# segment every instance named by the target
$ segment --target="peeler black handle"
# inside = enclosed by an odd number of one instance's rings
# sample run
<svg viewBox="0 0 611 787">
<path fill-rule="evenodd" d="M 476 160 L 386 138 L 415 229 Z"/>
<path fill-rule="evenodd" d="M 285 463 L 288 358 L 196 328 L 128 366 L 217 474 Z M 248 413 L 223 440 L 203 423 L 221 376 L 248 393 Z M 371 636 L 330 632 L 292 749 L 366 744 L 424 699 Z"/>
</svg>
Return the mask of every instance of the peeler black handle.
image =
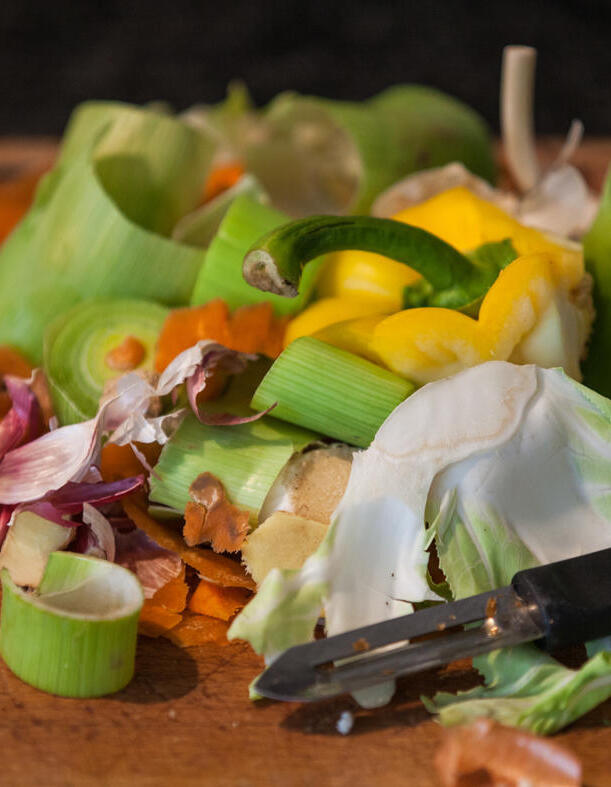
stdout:
<svg viewBox="0 0 611 787">
<path fill-rule="evenodd" d="M 548 650 L 554 650 L 565 645 L 587 641 L 611 634 L 611 547 L 594 553 L 518 572 L 512 579 L 513 590 L 532 608 L 532 613 L 544 631 L 544 647 Z"/>
</svg>

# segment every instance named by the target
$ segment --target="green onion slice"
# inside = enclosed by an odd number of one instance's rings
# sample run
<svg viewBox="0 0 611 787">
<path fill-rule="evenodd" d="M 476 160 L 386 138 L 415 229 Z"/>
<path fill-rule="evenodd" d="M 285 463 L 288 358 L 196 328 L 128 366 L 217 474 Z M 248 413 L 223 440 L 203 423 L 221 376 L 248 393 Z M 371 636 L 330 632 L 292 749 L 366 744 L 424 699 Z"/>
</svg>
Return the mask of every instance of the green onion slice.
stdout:
<svg viewBox="0 0 611 787">
<path fill-rule="evenodd" d="M 252 401 L 253 408 L 262 408 L 278 402 L 270 416 L 314 430 L 322 434 L 359 447 L 368 446 L 386 417 L 416 389 L 413 383 L 353 354 L 327 344 L 311 337 L 303 337 L 291 343 L 276 360 L 256 391 Z"/>
<path fill-rule="evenodd" d="M 144 598 L 140 584 L 134 574 L 118 565 L 94 558 L 68 552 L 55 552 L 50 555 L 42 582 L 36 592 L 29 592 L 17 586 L 5 568 L 0 574 L 2 585 L 2 617 L 0 631 L 0 653 L 10 669 L 27 684 L 51 693 L 68 697 L 94 697 L 118 691 L 133 677 L 138 617 Z"/>
</svg>

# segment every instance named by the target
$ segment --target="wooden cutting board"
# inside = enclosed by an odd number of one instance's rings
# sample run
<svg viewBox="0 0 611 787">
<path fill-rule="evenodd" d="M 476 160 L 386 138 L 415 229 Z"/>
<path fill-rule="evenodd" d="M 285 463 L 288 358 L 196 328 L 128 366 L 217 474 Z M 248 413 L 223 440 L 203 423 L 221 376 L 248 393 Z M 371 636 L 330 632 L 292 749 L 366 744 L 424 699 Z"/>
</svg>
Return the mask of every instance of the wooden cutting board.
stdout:
<svg viewBox="0 0 611 787">
<path fill-rule="evenodd" d="M 247 685 L 263 666 L 260 659 L 243 643 L 179 650 L 167 641 L 140 638 L 135 679 L 124 691 L 107 698 L 83 701 L 56 698 L 26 686 L 0 662 L 0 784 L 17 787 L 133 786 L 212 785 L 220 787 L 358 787 L 362 785 L 438 787 L 432 759 L 444 732 L 424 708 L 418 697 L 441 690 L 456 691 L 474 686 L 478 678 L 465 661 L 400 682 L 396 696 L 386 708 L 370 711 L 360 710 L 351 699 L 341 698 L 315 705 L 283 704 L 264 701 L 253 705 L 247 698 Z M 557 738 L 581 757 L 587 787 L 611 787 L 611 699 L 591 712 Z M 53 150 L 46 141 L 0 140 L 0 173 L 47 161 Z M 606 166 L 611 159 L 611 140 L 593 140 L 583 145 L 576 160 L 594 187 L 600 188 Z M 344 737 L 336 731 L 336 721 L 344 709 L 355 712 L 353 732 Z M 556 139 L 542 142 L 542 155 L 551 160 L 561 144 Z"/>
</svg>

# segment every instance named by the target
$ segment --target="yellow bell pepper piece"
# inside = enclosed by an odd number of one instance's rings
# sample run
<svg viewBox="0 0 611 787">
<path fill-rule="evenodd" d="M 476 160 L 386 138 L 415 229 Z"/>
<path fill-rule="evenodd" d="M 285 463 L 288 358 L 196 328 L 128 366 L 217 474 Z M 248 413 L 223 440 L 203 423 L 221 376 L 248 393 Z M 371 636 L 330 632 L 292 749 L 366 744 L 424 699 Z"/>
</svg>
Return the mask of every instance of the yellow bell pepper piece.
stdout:
<svg viewBox="0 0 611 787">
<path fill-rule="evenodd" d="M 457 187 L 442 192 L 426 201 L 399 212 L 392 218 L 426 230 L 436 235 L 462 252 L 470 251 L 486 243 L 496 242 L 509 238 L 519 256 L 540 252 L 549 252 L 557 282 L 567 290 L 578 285 L 584 273 L 583 253 L 580 245 L 562 238 L 547 235 L 538 230 L 525 226 L 497 206 L 477 196 L 464 187 Z"/>
<path fill-rule="evenodd" d="M 579 322 L 576 307 L 570 302 L 568 294 L 557 281 L 557 259 L 554 255 L 540 253 L 519 257 L 501 273 L 482 301 L 478 320 L 456 311 L 430 307 L 405 310 L 385 318 L 373 317 L 336 324 L 316 333 L 315 337 L 377 362 L 417 383 L 422 384 L 453 374 L 465 368 L 493 359 L 543 364 L 550 359 L 552 365 L 563 365 L 568 373 L 578 378 L 580 341 L 575 341 L 575 327 Z M 553 334 L 551 353 L 549 337 L 544 341 L 533 341 L 533 335 L 544 322 Z"/>
<path fill-rule="evenodd" d="M 364 300 L 381 300 L 388 304 L 388 311 L 397 311 L 403 307 L 403 289 L 421 279 L 421 275 L 404 264 L 378 254 L 364 251 L 338 251 L 329 255 L 325 261 L 317 285 L 318 295 L 322 298 L 337 297 Z"/>
<path fill-rule="evenodd" d="M 482 302 L 477 323 L 480 331 L 484 332 L 492 355 L 499 360 L 507 360 L 523 338 L 532 330 L 555 296 L 557 285 L 554 279 L 553 264 L 548 254 L 534 254 L 518 258 L 501 272 Z"/>
<path fill-rule="evenodd" d="M 488 343 L 477 321 L 459 312 L 441 308 L 424 307 L 402 311 L 380 322 L 374 329 L 370 347 L 371 354 L 381 358 L 385 366 L 411 380 L 420 384 L 445 377 L 490 359 Z"/>
<path fill-rule="evenodd" d="M 525 226 L 495 205 L 477 196 L 464 187 L 457 187 L 445 191 L 419 204 L 406 209 L 393 216 L 393 219 L 417 226 L 436 235 L 462 252 L 471 251 L 485 243 L 496 242 L 509 238 L 519 256 L 540 252 L 550 252 L 552 259 L 556 281 L 567 290 L 578 286 L 584 272 L 583 254 L 580 246 L 565 239 L 555 237 Z M 403 287 L 413 285 L 421 276 L 407 266 L 380 255 L 362 251 L 341 251 L 329 255 L 322 268 L 317 289 L 320 298 L 337 297 L 363 299 L 385 298 L 393 311 L 403 308 Z"/>
<path fill-rule="evenodd" d="M 311 335 L 332 324 L 374 314 L 384 315 L 397 310 L 384 299 L 364 300 L 355 300 L 337 297 L 319 299 L 294 318 L 288 325 L 284 339 L 285 347 L 301 336 Z"/>
</svg>

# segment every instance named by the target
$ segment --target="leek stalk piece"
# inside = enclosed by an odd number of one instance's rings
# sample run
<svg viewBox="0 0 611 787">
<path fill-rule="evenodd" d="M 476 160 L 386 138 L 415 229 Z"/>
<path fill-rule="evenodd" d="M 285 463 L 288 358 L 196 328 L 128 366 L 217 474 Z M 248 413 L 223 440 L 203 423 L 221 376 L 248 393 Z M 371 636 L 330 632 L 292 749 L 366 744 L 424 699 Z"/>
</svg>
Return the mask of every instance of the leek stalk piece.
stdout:
<svg viewBox="0 0 611 787">
<path fill-rule="evenodd" d="M 173 229 L 172 236 L 174 240 L 188 245 L 206 248 L 210 245 L 216 233 L 223 218 L 237 197 L 243 195 L 263 204 L 267 204 L 268 199 L 258 181 L 251 174 L 245 174 L 235 185 L 217 195 L 216 197 L 182 218 Z"/>
<path fill-rule="evenodd" d="M 190 414 L 164 447 L 151 479 L 151 501 L 167 505 L 182 512 L 189 500 L 189 487 L 198 475 L 207 470 L 221 480 L 232 503 L 239 507 L 250 511 L 254 519 L 275 479 L 294 453 L 317 439 L 318 435 L 295 426 L 264 417 L 254 422 L 227 427 L 204 426 Z"/>
<path fill-rule="evenodd" d="M 289 297 L 295 297 L 302 273 L 308 261 L 330 252 L 351 249 L 377 253 L 405 264 L 422 275 L 424 279 L 407 288 L 405 294 L 411 306 L 424 305 L 451 308 L 465 308 L 479 301 L 493 283 L 506 259 L 493 255 L 481 255 L 470 259 L 436 236 L 420 228 L 399 221 L 366 216 L 315 216 L 290 222 L 270 231 L 253 245 L 244 258 L 243 268 L 245 279 L 255 287 Z"/>
<path fill-rule="evenodd" d="M 42 581 L 36 593 L 18 588 L 5 568 L 1 573 L 2 589 L 2 622 L 0 632 L 0 652 L 8 667 L 22 680 L 39 689 L 65 697 L 94 697 L 118 691 L 126 685 L 133 677 L 138 617 L 144 598 L 140 584 L 134 574 L 118 565 L 94 558 L 68 552 L 55 552 L 50 555 Z"/>
<path fill-rule="evenodd" d="M 59 163 L 40 185 L 32 209 L 0 250 L 0 342 L 17 347 L 38 364 L 42 354 L 42 337 L 45 328 L 54 318 L 82 300 L 104 296 L 151 299 L 170 305 L 187 304 L 205 252 L 176 242 L 167 237 L 177 220 L 197 205 L 215 145 L 199 132 L 173 118 L 123 105 L 94 103 L 78 108 L 69 126 Z"/>
<path fill-rule="evenodd" d="M 156 342 L 169 310 L 153 302 L 123 299 L 98 299 L 83 302 L 55 320 L 46 331 L 44 343 L 44 365 L 56 414 L 62 425 L 86 420 L 95 416 L 105 383 L 121 375 L 122 371 L 111 368 L 106 360 L 108 353 L 119 346 L 128 337 L 133 337 L 140 342 L 144 351 L 142 359 L 136 368 L 140 370 L 152 370 Z"/>
<path fill-rule="evenodd" d="M 206 255 L 204 264 L 196 281 L 191 301 L 195 305 L 205 303 L 214 298 L 223 298 L 231 309 L 246 305 L 269 301 L 278 315 L 294 314 L 302 309 L 308 301 L 313 289 L 318 268 L 322 260 L 314 260 L 305 271 L 298 288 L 294 290 L 295 299 L 289 300 L 280 296 L 264 293 L 244 280 L 242 272 L 243 259 L 250 246 L 262 235 L 286 223 L 289 217 L 246 196 L 240 196 L 233 203 L 225 215 Z"/>
<path fill-rule="evenodd" d="M 367 212 L 374 198 L 396 181 L 417 170 L 459 161 L 475 174 L 492 181 L 495 170 L 491 140 L 485 124 L 478 114 L 459 101 L 431 88 L 414 85 L 401 85 L 389 89 L 365 102 L 348 102 L 301 96 L 293 93 L 282 94 L 271 103 L 261 119 L 259 132 L 246 139 L 242 154 L 248 170 L 258 177 L 276 205 L 295 217 L 321 213 L 350 213 Z"/>
<path fill-rule="evenodd" d="M 379 427 L 393 410 L 415 390 L 414 384 L 368 361 L 311 337 L 303 337 L 290 344 L 276 360 L 256 391 L 251 406 L 262 410 L 277 401 L 272 416 L 319 432 L 355 446 L 364 447 L 369 445 Z"/>
</svg>

